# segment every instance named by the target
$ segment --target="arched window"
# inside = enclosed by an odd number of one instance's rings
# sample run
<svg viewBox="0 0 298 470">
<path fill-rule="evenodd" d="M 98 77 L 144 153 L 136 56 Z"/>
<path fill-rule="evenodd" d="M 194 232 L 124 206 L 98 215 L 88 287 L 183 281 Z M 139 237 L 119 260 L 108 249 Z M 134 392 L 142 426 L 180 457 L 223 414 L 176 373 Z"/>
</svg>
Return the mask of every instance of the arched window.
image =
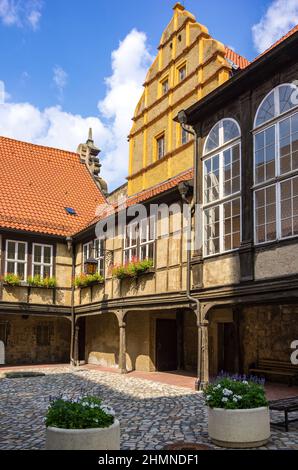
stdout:
<svg viewBox="0 0 298 470">
<path fill-rule="evenodd" d="M 241 208 L 241 172 L 240 143 L 241 135 L 238 123 L 232 119 L 223 119 L 214 126 L 207 137 L 203 154 L 203 165 L 204 181 L 203 185 L 204 199 L 204 252 L 205 256 L 210 256 L 216 254 L 233 250 L 239 248 L 241 236 L 240 218 Z"/>
<path fill-rule="evenodd" d="M 259 244 L 298 235 L 298 176 L 295 175 L 298 171 L 298 88 L 293 84 L 283 84 L 272 90 L 263 100 L 258 109 L 255 119 L 254 144 L 255 222 L 255 242 Z"/>
</svg>

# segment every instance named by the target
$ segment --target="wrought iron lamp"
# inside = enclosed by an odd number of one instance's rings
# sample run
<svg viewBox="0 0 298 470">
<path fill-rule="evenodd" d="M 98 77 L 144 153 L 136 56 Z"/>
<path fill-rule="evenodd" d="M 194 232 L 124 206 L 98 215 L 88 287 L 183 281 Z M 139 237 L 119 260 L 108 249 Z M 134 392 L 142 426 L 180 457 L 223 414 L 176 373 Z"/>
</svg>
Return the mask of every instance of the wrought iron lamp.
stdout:
<svg viewBox="0 0 298 470">
<path fill-rule="evenodd" d="M 98 259 L 96 259 L 94 254 L 95 250 L 95 245 L 93 244 L 91 256 L 85 261 L 84 266 L 84 272 L 89 275 L 93 275 L 97 272 L 98 266 Z M 113 261 L 113 251 L 111 250 L 102 249 L 101 252 L 103 254 L 104 258 L 111 262 Z"/>
</svg>

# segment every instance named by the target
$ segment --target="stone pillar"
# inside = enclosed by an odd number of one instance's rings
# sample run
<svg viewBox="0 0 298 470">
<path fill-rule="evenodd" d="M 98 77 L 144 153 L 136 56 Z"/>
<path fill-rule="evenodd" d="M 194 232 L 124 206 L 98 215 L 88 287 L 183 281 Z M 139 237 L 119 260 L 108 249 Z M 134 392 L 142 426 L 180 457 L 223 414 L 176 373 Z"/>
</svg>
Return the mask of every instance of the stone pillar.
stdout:
<svg viewBox="0 0 298 470">
<path fill-rule="evenodd" d="M 126 323 L 122 320 L 123 321 L 119 321 L 119 369 L 121 374 L 125 374 L 127 373 L 126 362 Z"/>
<path fill-rule="evenodd" d="M 200 319 L 197 319 L 197 335 L 198 339 L 197 344 L 197 377 L 195 385 L 195 389 L 198 391 L 201 390 L 201 376 L 202 356 L 202 332 Z"/>
<path fill-rule="evenodd" d="M 208 383 L 209 379 L 209 364 L 208 341 L 208 321 L 204 319 L 204 308 L 201 304 L 200 310 L 197 314 L 197 326 L 198 338 L 197 361 L 197 378 L 195 386 L 196 390 L 203 390 Z"/>
<path fill-rule="evenodd" d="M 201 389 L 204 389 L 207 384 L 208 384 L 209 380 L 209 361 L 208 340 L 208 322 L 206 320 L 201 327 L 203 333 L 201 334 L 202 340 L 201 348 L 202 352 L 201 371 Z"/>
<path fill-rule="evenodd" d="M 177 310 L 176 316 L 177 328 L 177 369 L 179 370 L 183 370 L 185 366 L 184 363 L 184 311 L 182 310 Z"/>
<path fill-rule="evenodd" d="M 79 329 L 80 329 L 78 325 L 76 325 L 75 328 L 74 345 L 74 364 L 75 366 L 79 366 Z"/>
</svg>

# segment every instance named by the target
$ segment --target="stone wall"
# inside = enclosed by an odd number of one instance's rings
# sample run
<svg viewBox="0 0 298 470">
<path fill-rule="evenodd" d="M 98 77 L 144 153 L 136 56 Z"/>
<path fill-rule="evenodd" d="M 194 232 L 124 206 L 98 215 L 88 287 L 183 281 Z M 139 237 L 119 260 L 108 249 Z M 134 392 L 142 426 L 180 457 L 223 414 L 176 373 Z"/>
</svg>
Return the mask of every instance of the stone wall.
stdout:
<svg viewBox="0 0 298 470">
<path fill-rule="evenodd" d="M 243 363 L 245 372 L 247 372 L 249 365 L 255 362 L 259 359 L 269 359 L 286 361 L 290 361 L 290 356 L 292 352 L 290 345 L 293 341 L 298 339 L 298 305 L 275 305 L 270 306 L 245 307 L 242 312 L 240 326 L 240 335 L 242 346 Z"/>
<path fill-rule="evenodd" d="M 15 316 L 0 315 L 0 334 L 7 337 L 0 339 L 5 341 L 5 350 L 6 364 L 14 365 L 57 363 L 67 363 L 70 359 L 70 321 L 64 319 L 45 317 Z"/>
</svg>

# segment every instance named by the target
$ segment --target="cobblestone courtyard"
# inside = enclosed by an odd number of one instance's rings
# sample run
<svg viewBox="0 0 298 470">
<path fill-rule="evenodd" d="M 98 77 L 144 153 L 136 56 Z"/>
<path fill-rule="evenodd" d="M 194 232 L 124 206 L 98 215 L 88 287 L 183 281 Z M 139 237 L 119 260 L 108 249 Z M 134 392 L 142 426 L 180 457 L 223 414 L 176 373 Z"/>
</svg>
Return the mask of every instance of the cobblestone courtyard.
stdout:
<svg viewBox="0 0 298 470">
<path fill-rule="evenodd" d="M 45 436 L 44 418 L 50 397 L 62 394 L 72 398 L 88 394 L 100 396 L 105 402 L 114 408 L 121 423 L 121 449 L 162 449 L 165 445 L 179 441 L 209 444 L 207 428 L 207 417 L 202 397 L 197 393 L 187 389 L 136 378 L 130 378 L 113 373 L 68 368 L 36 369 L 47 374 L 43 377 L 0 380 L 0 449 L 43 449 Z M 298 449 L 298 425 L 294 422 L 289 433 L 272 428 L 272 438 L 265 448 L 270 449 Z M 274 415 L 278 420 L 282 417 Z"/>
</svg>

